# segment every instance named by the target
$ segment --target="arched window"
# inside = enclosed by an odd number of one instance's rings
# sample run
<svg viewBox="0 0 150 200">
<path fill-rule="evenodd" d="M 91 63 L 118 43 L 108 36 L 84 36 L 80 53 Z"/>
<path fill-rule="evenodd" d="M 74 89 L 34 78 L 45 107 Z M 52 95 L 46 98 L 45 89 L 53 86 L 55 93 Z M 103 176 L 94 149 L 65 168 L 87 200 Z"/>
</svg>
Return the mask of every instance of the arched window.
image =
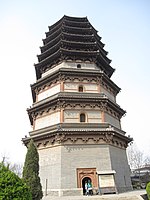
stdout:
<svg viewBox="0 0 150 200">
<path fill-rule="evenodd" d="M 80 122 L 85 122 L 86 121 L 86 117 L 84 113 L 81 113 L 80 116 Z"/>
<path fill-rule="evenodd" d="M 81 68 L 81 64 L 77 64 L 77 68 Z"/>
<path fill-rule="evenodd" d="M 83 92 L 83 86 L 81 84 L 78 89 L 79 92 Z"/>
</svg>

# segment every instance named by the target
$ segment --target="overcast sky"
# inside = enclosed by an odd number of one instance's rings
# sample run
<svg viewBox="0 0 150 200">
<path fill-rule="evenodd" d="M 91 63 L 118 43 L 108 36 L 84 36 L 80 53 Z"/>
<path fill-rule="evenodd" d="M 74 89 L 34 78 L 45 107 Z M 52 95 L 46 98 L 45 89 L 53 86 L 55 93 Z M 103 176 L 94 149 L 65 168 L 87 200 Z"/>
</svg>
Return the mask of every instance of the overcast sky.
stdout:
<svg viewBox="0 0 150 200">
<path fill-rule="evenodd" d="M 111 66 L 116 69 L 111 79 L 122 89 L 117 98 L 117 103 L 127 112 L 126 116 L 122 118 L 122 129 L 127 132 L 127 135 L 131 135 L 140 150 L 146 155 L 150 152 L 150 132 L 149 127 L 150 119 L 149 115 L 150 111 L 150 66 L 149 62 L 150 54 L 150 0 L 144 0 L 75 0 L 59 0 L 54 1 L 48 0 L 0 0 L 0 70 L 1 74 L 0 83 L 1 90 L 0 107 L 1 120 L 0 127 L 0 156 L 7 155 L 11 162 L 24 162 L 26 149 L 20 140 L 31 130 L 30 124 L 26 110 L 32 103 L 32 99 L 30 85 L 36 81 L 34 68 L 33 64 L 38 62 L 36 55 L 40 53 L 39 46 L 42 46 L 42 39 L 45 38 L 45 34 L 48 30 L 48 26 L 52 25 L 64 15 L 83 17 L 87 16 L 92 25 L 98 30 L 98 34 L 102 37 L 102 41 L 105 45 L 105 50 L 109 52 L 108 56 L 112 61 Z"/>
</svg>

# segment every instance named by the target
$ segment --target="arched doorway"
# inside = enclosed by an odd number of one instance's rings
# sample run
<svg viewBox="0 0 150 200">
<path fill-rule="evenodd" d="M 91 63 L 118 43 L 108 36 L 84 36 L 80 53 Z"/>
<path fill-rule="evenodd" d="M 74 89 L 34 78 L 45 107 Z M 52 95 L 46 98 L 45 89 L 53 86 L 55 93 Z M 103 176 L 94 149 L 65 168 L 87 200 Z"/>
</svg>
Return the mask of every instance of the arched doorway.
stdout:
<svg viewBox="0 0 150 200">
<path fill-rule="evenodd" d="M 88 182 L 86 183 L 91 182 L 92 184 L 92 182 L 91 178 L 87 177 L 86 177 L 82 179 L 82 186 L 83 190 L 83 194 L 84 196 L 86 192 L 85 187 L 85 183 Z"/>
<path fill-rule="evenodd" d="M 77 187 L 79 188 L 83 188 L 83 194 L 85 194 L 85 181 L 89 181 L 88 180 L 92 183 L 92 186 L 94 189 L 98 189 L 98 177 L 96 172 L 96 168 L 77 168 Z"/>
</svg>

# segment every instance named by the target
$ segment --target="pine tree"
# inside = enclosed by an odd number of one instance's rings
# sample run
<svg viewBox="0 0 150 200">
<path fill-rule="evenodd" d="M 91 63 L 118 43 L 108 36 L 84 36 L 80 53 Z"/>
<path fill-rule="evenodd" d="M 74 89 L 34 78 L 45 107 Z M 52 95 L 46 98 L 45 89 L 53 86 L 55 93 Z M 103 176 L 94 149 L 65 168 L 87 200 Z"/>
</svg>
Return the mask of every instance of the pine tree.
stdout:
<svg viewBox="0 0 150 200">
<path fill-rule="evenodd" d="M 31 191 L 32 195 L 32 200 L 38 200 L 42 199 L 43 196 L 41 182 L 40 184 L 39 169 L 39 156 L 36 148 L 33 142 L 33 140 L 32 139 L 29 143 L 24 165 L 23 170 L 23 178 L 26 183 L 29 187 Z"/>
</svg>

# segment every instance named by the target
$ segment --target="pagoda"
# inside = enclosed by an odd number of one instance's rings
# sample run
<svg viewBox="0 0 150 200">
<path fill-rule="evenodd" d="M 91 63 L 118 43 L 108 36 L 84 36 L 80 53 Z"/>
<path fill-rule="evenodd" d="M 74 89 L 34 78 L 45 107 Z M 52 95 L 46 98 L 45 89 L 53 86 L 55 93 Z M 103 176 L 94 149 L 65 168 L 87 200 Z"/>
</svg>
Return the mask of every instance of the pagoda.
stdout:
<svg viewBox="0 0 150 200">
<path fill-rule="evenodd" d="M 24 144 L 27 145 L 31 138 L 32 138 L 37 147 L 39 155 L 40 175 L 43 190 L 45 195 L 56 196 L 77 195 L 81 195 L 85 194 L 85 182 L 92 182 L 93 193 L 99 193 L 101 194 L 123 192 L 132 189 L 130 177 L 130 171 L 126 154 L 126 149 L 132 138 L 128 137 L 121 127 L 121 118 L 126 113 L 116 102 L 116 97 L 120 89 L 111 79 L 114 70 L 110 65 L 111 61 L 107 56 L 108 53 L 104 50 L 104 46 L 96 29 L 92 26 L 87 17 L 77 17 L 63 16 L 59 21 L 50 26 L 42 45 L 40 48 L 41 52 L 38 56 L 38 62 L 35 66 L 36 77 L 36 81 L 31 87 L 33 102 L 32 106 L 27 111 L 33 129 L 29 133 L 29 137 L 23 139 Z"/>
</svg>

